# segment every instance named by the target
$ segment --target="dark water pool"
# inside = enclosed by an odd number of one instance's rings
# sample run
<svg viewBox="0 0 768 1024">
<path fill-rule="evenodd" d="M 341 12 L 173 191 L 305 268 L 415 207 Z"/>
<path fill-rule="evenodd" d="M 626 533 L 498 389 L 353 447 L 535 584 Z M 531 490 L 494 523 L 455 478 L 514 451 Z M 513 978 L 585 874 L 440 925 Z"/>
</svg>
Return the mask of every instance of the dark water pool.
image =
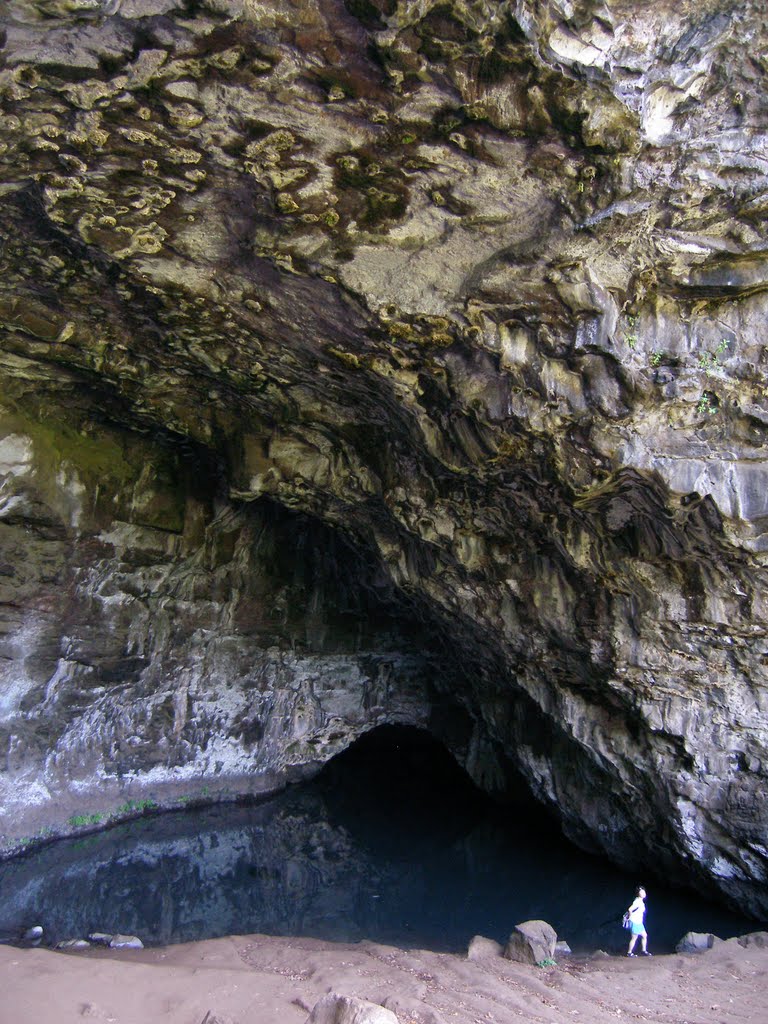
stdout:
<svg viewBox="0 0 768 1024">
<path fill-rule="evenodd" d="M 217 936 L 255 932 L 353 941 L 365 938 L 405 946 L 462 952 L 477 933 L 504 941 L 516 922 L 537 917 L 549 921 L 574 950 L 620 950 L 626 942 L 618 921 L 638 881 L 647 883 L 650 949 L 668 952 L 687 930 L 712 931 L 724 938 L 756 929 L 758 925 L 685 891 L 669 889 L 626 874 L 575 849 L 553 831 L 526 817 L 499 813 L 470 796 L 463 783 L 414 793 L 414 758 L 405 756 L 397 771 L 390 765 L 375 775 L 357 769 L 348 785 L 341 769 L 263 803 L 175 813 L 132 822 L 86 838 L 60 841 L 28 856 L 0 864 L 0 934 L 41 923 L 49 943 L 97 931 L 136 933 L 147 944 L 166 944 Z"/>
</svg>

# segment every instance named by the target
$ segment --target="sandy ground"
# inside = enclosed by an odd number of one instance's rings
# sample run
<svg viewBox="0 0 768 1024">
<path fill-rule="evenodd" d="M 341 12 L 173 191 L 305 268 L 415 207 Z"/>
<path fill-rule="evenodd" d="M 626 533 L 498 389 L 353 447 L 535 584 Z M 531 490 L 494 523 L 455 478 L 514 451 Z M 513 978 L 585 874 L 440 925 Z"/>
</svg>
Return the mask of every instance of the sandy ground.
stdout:
<svg viewBox="0 0 768 1024">
<path fill-rule="evenodd" d="M 316 1001 L 329 991 L 356 996 L 389 1006 L 402 1024 L 559 1024 L 638 1021 L 674 1024 L 768 1024 L 768 948 L 742 947 L 734 938 L 702 954 L 580 960 L 564 958 L 556 968 L 527 967 L 496 956 L 478 961 L 451 954 L 403 950 L 373 943 L 339 944 L 316 940 L 250 935 L 140 951 L 95 949 L 75 952 L 0 947 L 0 1024 L 96 1024 L 204 1024 L 239 1024 L 303 1024 Z"/>
</svg>

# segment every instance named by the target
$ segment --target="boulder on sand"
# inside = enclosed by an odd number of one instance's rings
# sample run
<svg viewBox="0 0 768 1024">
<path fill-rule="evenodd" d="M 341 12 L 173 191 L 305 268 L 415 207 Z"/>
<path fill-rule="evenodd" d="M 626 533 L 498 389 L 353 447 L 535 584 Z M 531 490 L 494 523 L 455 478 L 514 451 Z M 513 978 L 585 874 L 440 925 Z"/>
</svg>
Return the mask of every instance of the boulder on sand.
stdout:
<svg viewBox="0 0 768 1024">
<path fill-rule="evenodd" d="M 517 925 L 509 938 L 503 954 L 507 959 L 530 964 L 539 964 L 547 960 L 553 960 L 557 941 L 557 935 L 553 927 L 543 920 L 530 920 Z"/>
<path fill-rule="evenodd" d="M 676 953 L 699 953 L 711 949 L 717 939 L 712 933 L 701 933 L 689 930 L 675 946 Z"/>
<path fill-rule="evenodd" d="M 117 934 L 112 936 L 109 942 L 109 947 L 115 949 L 143 949 L 144 947 L 142 940 L 136 936 L 130 935 Z"/>
<path fill-rule="evenodd" d="M 398 1017 L 391 1011 L 378 1004 L 372 1003 L 362 999 L 340 995 L 335 993 L 328 993 L 315 1005 L 305 1024 L 398 1024 Z"/>
<path fill-rule="evenodd" d="M 471 960 L 480 960 L 500 956 L 503 952 L 503 948 L 501 944 L 494 940 L 480 935 L 475 935 L 471 940 L 468 947 L 467 958 Z"/>
</svg>

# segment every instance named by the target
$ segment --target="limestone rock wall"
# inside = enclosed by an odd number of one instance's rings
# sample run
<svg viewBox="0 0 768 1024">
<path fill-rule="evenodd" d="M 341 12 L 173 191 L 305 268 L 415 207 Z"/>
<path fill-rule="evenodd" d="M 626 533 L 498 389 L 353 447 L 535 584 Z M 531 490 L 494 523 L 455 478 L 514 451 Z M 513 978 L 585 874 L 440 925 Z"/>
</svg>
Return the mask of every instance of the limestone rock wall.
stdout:
<svg viewBox="0 0 768 1024">
<path fill-rule="evenodd" d="M 654 864 L 765 915 L 767 771 L 765 381 L 767 150 L 766 29 L 760 3 L 513 0 L 209 0 L 10 0 L 0 41 L 2 406 L 3 690 L 7 793 L 30 806 L 63 744 L 58 780 L 68 800 L 104 772 L 118 789 L 126 772 L 170 783 L 183 770 L 239 788 L 276 785 L 299 772 L 328 756 L 378 719 L 430 723 L 485 788 L 503 791 L 510 762 L 577 840 L 628 864 Z M 262 507 L 290 509 L 351 551 L 339 578 L 381 579 L 392 628 L 372 628 L 370 610 L 355 609 L 352 633 L 325 628 L 326 604 L 301 589 L 287 630 L 278 611 L 293 561 L 267 571 L 257 538 Z M 329 697 L 319 712 L 308 674 L 327 681 Z M 235 630 L 238 618 L 263 622 L 256 635 Z"/>
</svg>

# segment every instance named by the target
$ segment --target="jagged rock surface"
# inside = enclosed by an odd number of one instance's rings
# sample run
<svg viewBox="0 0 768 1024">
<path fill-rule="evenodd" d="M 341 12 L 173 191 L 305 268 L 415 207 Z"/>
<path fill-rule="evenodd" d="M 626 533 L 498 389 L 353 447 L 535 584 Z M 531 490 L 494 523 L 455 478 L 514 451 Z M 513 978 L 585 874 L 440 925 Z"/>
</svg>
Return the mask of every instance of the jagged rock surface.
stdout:
<svg viewBox="0 0 768 1024">
<path fill-rule="evenodd" d="M 503 793 L 514 768 L 578 841 L 627 864 L 651 864 L 766 915 L 768 736 L 765 473 L 768 156 L 766 29 L 760 4 L 571 0 L 203 0 L 9 0 L 0 41 L 2 197 L 0 523 L 0 792 L 7 849 L 44 826 L 59 832 L 152 799 L 168 805 L 194 785 L 222 795 L 273 789 L 315 767 L 380 721 L 428 725 L 485 789 Z"/>
</svg>

